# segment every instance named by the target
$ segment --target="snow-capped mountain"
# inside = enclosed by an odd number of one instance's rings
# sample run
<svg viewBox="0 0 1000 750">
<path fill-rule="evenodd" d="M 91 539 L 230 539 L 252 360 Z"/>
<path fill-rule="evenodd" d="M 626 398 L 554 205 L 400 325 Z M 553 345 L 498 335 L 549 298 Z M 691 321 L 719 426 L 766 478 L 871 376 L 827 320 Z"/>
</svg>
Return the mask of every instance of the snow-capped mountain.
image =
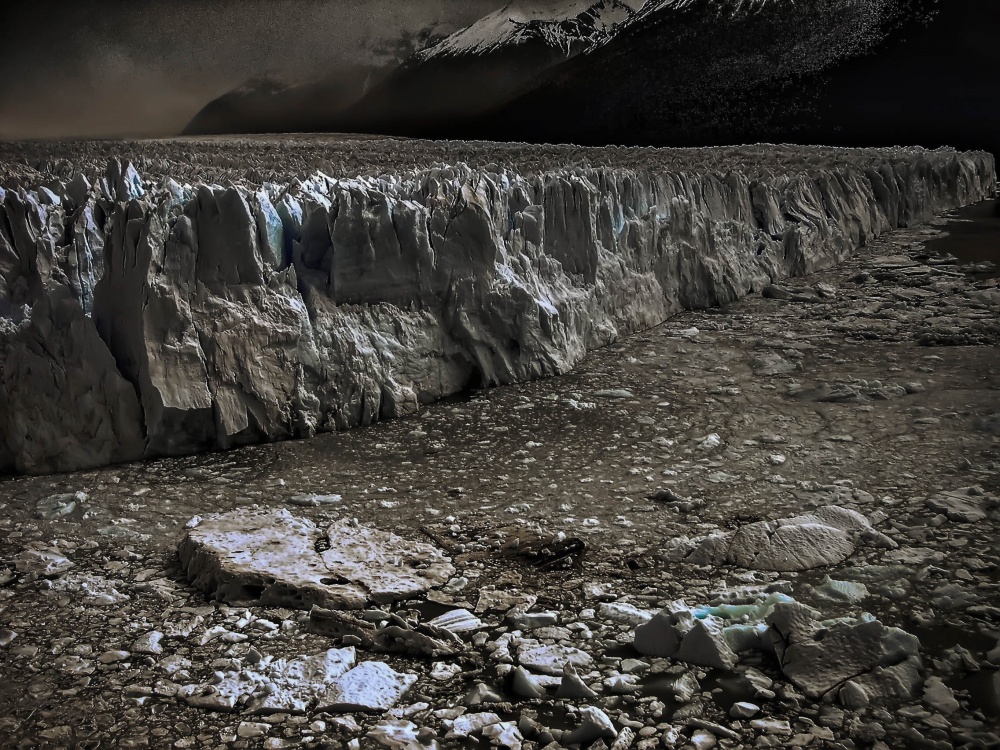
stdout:
<svg viewBox="0 0 1000 750">
<path fill-rule="evenodd" d="M 551 0 L 542 6 L 528 0 L 517 0 L 416 53 L 349 110 L 334 129 L 365 130 L 380 133 L 396 132 L 403 122 L 409 135 L 436 135 L 442 122 L 459 129 L 469 118 L 477 118 L 537 84 L 552 68 L 607 43 L 634 18 L 643 0 Z"/>
<path fill-rule="evenodd" d="M 1000 3 L 975 0 L 590 0 L 517 0 L 415 53 L 351 105 L 331 114 L 326 96 L 284 97 L 280 108 L 293 131 L 315 129 L 422 137 L 645 145 L 702 145 L 758 141 L 827 143 L 833 145 L 949 144 L 975 148 L 1000 141 L 1000 114 L 985 116 L 983 106 L 969 103 L 1000 101 L 1000 53 L 994 40 L 1000 35 Z"/>
<path fill-rule="evenodd" d="M 635 16 L 646 0 L 640 0 L 565 0 L 540 6 L 533 3 L 513 2 L 415 55 L 415 60 L 422 62 L 436 58 L 494 54 L 501 50 L 540 40 L 550 47 L 563 51 L 566 56 L 592 48 L 606 41 L 616 30 Z"/>
</svg>

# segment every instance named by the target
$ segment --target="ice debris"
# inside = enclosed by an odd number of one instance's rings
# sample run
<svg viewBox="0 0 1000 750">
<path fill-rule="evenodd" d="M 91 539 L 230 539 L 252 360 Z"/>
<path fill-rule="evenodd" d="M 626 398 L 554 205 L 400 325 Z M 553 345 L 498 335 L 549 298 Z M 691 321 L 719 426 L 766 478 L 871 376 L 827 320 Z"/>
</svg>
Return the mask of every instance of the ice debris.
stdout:
<svg viewBox="0 0 1000 750">
<path fill-rule="evenodd" d="M 897 546 L 895 542 L 873 528 L 866 517 L 855 511 L 838 506 L 824 506 L 810 513 L 788 518 L 750 523 L 730 532 L 692 539 L 685 537 L 674 539 L 663 555 L 669 560 L 716 566 L 726 564 L 757 570 L 786 572 L 799 571 L 838 564 L 849 558 L 861 543 L 892 549 Z"/>
<path fill-rule="evenodd" d="M 187 531 L 179 547 L 180 560 L 191 583 L 206 593 L 228 603 L 252 602 L 264 605 L 307 609 L 314 605 L 358 610 L 370 602 L 388 602 L 410 598 L 446 582 L 455 572 L 447 556 L 428 544 L 406 540 L 396 535 L 341 519 L 322 529 L 308 519 L 297 518 L 286 510 L 241 509 L 207 517 Z"/>
</svg>

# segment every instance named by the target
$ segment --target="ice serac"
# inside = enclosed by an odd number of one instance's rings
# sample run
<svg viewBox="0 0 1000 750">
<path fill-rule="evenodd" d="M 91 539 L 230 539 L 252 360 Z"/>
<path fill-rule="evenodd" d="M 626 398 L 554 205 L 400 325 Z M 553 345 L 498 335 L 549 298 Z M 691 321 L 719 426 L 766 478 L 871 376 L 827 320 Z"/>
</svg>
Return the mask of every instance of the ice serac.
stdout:
<svg viewBox="0 0 1000 750">
<path fill-rule="evenodd" d="M 13 188 L 0 197 L 0 472 L 42 473 L 310 435 L 413 413 L 422 405 L 474 385 L 497 385 L 565 373 L 590 350 L 661 322 L 675 311 L 729 303 L 780 279 L 833 265 L 879 234 L 990 196 L 995 187 L 994 160 L 989 154 L 899 149 L 826 153 L 785 166 L 701 170 L 577 168 L 538 173 L 443 165 L 375 177 L 341 179 L 319 173 L 284 185 L 181 185 L 166 176 L 144 177 L 128 162 L 112 162 L 104 179 Z"/>
</svg>

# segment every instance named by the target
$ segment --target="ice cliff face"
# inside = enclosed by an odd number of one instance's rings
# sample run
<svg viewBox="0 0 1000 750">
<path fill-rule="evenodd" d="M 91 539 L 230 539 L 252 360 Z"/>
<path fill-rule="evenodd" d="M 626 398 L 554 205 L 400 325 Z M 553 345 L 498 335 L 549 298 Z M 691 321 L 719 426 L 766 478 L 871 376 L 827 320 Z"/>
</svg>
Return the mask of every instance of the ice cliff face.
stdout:
<svg viewBox="0 0 1000 750">
<path fill-rule="evenodd" d="M 256 188 L 146 181 L 129 163 L 112 162 L 104 179 L 93 187 L 81 176 L 69 183 L 0 191 L 0 471 L 41 473 L 309 435 L 409 414 L 424 404 L 472 385 L 509 383 L 564 373 L 591 350 L 630 332 L 658 324 L 676 310 L 724 304 L 788 276 L 832 265 L 880 233 L 983 198 L 995 189 L 994 160 L 988 154 L 897 150 L 857 152 L 845 165 L 760 173 L 640 171 L 607 167 L 532 174 L 443 166 L 375 178 L 337 179 L 319 173 L 304 181 Z"/>
</svg>

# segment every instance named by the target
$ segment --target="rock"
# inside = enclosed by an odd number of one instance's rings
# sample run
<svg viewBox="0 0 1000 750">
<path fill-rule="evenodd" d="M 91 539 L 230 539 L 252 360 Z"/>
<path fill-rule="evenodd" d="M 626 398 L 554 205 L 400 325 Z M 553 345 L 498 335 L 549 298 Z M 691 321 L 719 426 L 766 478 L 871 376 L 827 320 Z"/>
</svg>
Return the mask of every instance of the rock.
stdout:
<svg viewBox="0 0 1000 750">
<path fill-rule="evenodd" d="M 730 564 L 757 570 L 788 572 L 805 570 L 838 564 L 848 559 L 862 542 L 890 548 L 896 546 L 892 540 L 876 531 L 860 513 L 837 506 L 824 506 L 811 513 L 789 518 L 751 523 L 729 533 L 705 537 L 688 544 L 675 545 L 667 554 L 668 559 L 682 559 L 697 564 L 723 565 Z"/>
<path fill-rule="evenodd" d="M 598 604 L 597 609 L 597 616 L 602 619 L 607 620 L 621 624 L 636 626 L 646 622 L 652 618 L 653 614 L 649 611 L 640 609 L 626 603 L 616 602 Z"/>
<path fill-rule="evenodd" d="M 14 557 L 14 567 L 18 572 L 32 574 L 48 578 L 58 577 L 73 567 L 74 563 L 67 558 L 55 551 L 25 550 Z"/>
<path fill-rule="evenodd" d="M 490 587 L 486 587 L 479 591 L 479 596 L 475 611 L 480 614 L 492 610 L 500 610 L 507 611 L 516 607 L 526 610 L 531 608 L 537 602 L 537 597 L 531 594 L 500 590 Z"/>
<path fill-rule="evenodd" d="M 718 742 L 715 734 L 705 730 L 696 730 L 692 735 L 687 746 L 696 750 L 709 750 L 717 746 Z"/>
<path fill-rule="evenodd" d="M 97 660 L 103 664 L 111 664 L 126 661 L 131 657 L 131 653 L 123 650 L 110 650 L 102 653 Z"/>
<path fill-rule="evenodd" d="M 484 727 L 482 734 L 484 738 L 490 740 L 491 744 L 511 750 L 521 750 L 522 744 L 524 739 L 514 722 L 506 721 L 493 723 Z"/>
<path fill-rule="evenodd" d="M 669 688 L 675 699 L 680 704 L 685 704 L 690 703 L 695 695 L 701 691 L 701 686 L 695 674 L 689 671 L 685 673 L 670 683 Z"/>
<path fill-rule="evenodd" d="M 555 625 L 558 621 L 558 614 L 554 612 L 542 612 L 532 613 L 520 611 L 515 609 L 507 614 L 506 619 L 511 626 L 520 630 L 532 630 Z"/>
<path fill-rule="evenodd" d="M 688 721 L 689 726 L 710 731 L 714 736 L 737 742 L 741 739 L 739 733 L 714 722 L 699 718 L 693 718 Z"/>
<path fill-rule="evenodd" d="M 729 711 L 729 715 L 734 718 L 743 719 L 751 718 L 760 712 L 760 707 L 755 704 L 747 702 L 735 702 Z"/>
<path fill-rule="evenodd" d="M 611 745 L 609 750 L 628 750 L 631 748 L 636 736 L 635 730 L 627 726 L 622 728 L 622 729 L 615 740 Z"/>
<path fill-rule="evenodd" d="M 131 648 L 135 652 L 141 654 L 158 655 L 163 653 L 163 648 L 160 643 L 164 635 L 161 631 L 152 631 L 141 636 L 134 641 Z"/>
<path fill-rule="evenodd" d="M 518 650 L 517 658 L 521 665 L 531 670 L 548 675 L 562 675 L 567 664 L 571 665 L 575 668 L 589 668 L 593 661 L 592 657 L 582 650 L 568 646 L 556 645 L 541 645 L 539 646 L 527 646 Z"/>
<path fill-rule="evenodd" d="M 374 725 L 367 735 L 381 745 L 396 750 L 436 750 L 437 746 L 436 741 L 424 742 L 417 725 L 412 722 L 404 720 L 390 720 L 380 722 Z"/>
<path fill-rule="evenodd" d="M 919 643 L 917 638 L 897 628 L 887 627 L 877 620 L 844 618 L 821 624 L 814 617 L 814 613 L 799 604 L 779 603 L 766 619 L 771 628 L 770 634 L 782 672 L 809 697 L 818 698 L 838 688 L 848 680 L 854 680 L 863 686 L 871 699 L 876 695 L 885 700 L 898 700 L 910 698 L 919 683 Z M 878 680 L 879 686 L 866 684 L 865 678 Z M 915 674 L 918 683 L 912 683 Z"/>
<path fill-rule="evenodd" d="M 484 623 L 467 610 L 459 608 L 445 613 L 428 621 L 428 625 L 438 628 L 442 628 L 456 634 L 461 633 L 474 631 L 484 627 Z"/>
<path fill-rule="evenodd" d="M 555 693 L 555 699 L 584 700 L 594 699 L 598 694 L 587 685 L 580 677 L 573 665 L 567 662 L 564 668 L 561 682 Z"/>
<path fill-rule="evenodd" d="M 569 745 L 578 744 L 582 746 L 586 746 L 599 739 L 612 739 L 617 737 L 617 732 L 609 716 L 600 708 L 588 706 L 580 709 L 581 721 L 579 726 L 563 738 L 562 744 Z"/>
<path fill-rule="evenodd" d="M 955 697 L 954 691 L 950 688 L 937 676 L 932 676 L 924 682 L 923 701 L 940 713 L 947 715 L 953 714 L 961 708 Z"/>
<path fill-rule="evenodd" d="M 692 664 L 730 671 L 737 663 L 739 657 L 730 649 L 723 631 L 723 620 L 709 616 L 702 619 L 696 619 L 688 632 L 684 634 L 680 646 L 673 658 Z"/>
<path fill-rule="evenodd" d="M 500 722 L 501 720 L 497 714 L 492 712 L 481 712 L 477 713 L 465 714 L 453 720 L 447 733 L 445 738 L 453 738 L 457 737 L 461 738 L 479 735 L 483 728 Z"/>
<path fill-rule="evenodd" d="M 368 661 L 352 669 L 332 683 L 323 695 L 318 698 L 316 711 L 341 712 L 351 711 L 382 712 L 389 710 L 404 696 L 417 681 L 417 675 L 398 673 L 382 662 Z"/>
<path fill-rule="evenodd" d="M 926 505 L 930 510 L 945 515 L 950 521 L 958 523 L 976 523 L 985 519 L 987 514 L 984 505 L 984 499 L 969 492 L 969 487 L 962 490 L 940 493 L 930 497 L 926 501 Z"/>
<path fill-rule="evenodd" d="M 848 680 L 841 687 L 838 693 L 838 701 L 845 707 L 851 709 L 859 709 L 867 707 L 871 701 L 866 691 L 862 685 L 852 680 Z"/>
<path fill-rule="evenodd" d="M 228 603 L 255 602 L 265 606 L 283 606 L 306 609 L 314 605 L 357 610 L 371 601 L 384 602 L 409 598 L 447 581 L 455 571 L 446 557 L 430 545 L 407 541 L 393 534 L 339 520 L 323 531 L 309 520 L 296 518 L 285 510 L 270 511 L 246 509 L 206 517 L 202 522 L 187 531 L 178 551 L 188 578 L 199 589 Z M 318 542 L 324 541 L 325 551 L 317 551 Z"/>
<path fill-rule="evenodd" d="M 243 739 L 249 739 L 258 738 L 267 735 L 270 730 L 270 725 L 264 723 L 252 722 L 241 722 L 237 729 L 237 736 Z"/>
<path fill-rule="evenodd" d="M 750 722 L 750 726 L 755 730 L 764 734 L 780 736 L 791 736 L 793 733 L 787 720 L 771 719 L 755 719 Z"/>
</svg>

